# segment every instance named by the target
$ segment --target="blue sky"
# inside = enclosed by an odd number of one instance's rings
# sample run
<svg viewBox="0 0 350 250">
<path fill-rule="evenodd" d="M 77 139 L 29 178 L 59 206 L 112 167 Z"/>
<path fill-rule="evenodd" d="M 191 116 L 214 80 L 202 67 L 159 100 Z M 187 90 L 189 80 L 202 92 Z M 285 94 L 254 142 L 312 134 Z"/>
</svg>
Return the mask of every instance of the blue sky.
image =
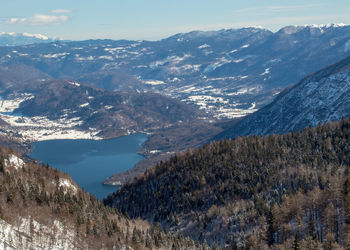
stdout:
<svg viewBox="0 0 350 250">
<path fill-rule="evenodd" d="M 280 0 L 248 0 L 244 1 L 228 0 L 180 0 L 174 1 L 156 0 L 17 0 L 2 1 L 0 8 L 0 31 L 4 32 L 29 33 L 37 33 L 52 37 L 58 37 L 63 39 L 78 40 L 102 38 L 121 39 L 138 39 L 154 40 L 166 37 L 177 33 L 195 30 L 216 30 L 226 28 L 235 28 L 253 26 L 260 26 L 275 31 L 284 26 L 291 25 L 341 23 L 350 24 L 350 0 L 294 0 L 290 1 Z"/>
</svg>

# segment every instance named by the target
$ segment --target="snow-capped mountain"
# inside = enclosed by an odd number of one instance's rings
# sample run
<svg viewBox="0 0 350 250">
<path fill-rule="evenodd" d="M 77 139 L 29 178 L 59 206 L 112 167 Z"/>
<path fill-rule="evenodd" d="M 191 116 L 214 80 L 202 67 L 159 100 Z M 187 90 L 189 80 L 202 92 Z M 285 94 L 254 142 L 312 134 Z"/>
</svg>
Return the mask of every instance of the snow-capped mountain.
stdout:
<svg viewBox="0 0 350 250">
<path fill-rule="evenodd" d="M 244 118 L 232 127 L 218 135 L 216 139 L 227 137 L 233 138 L 238 136 L 251 135 L 281 134 L 305 128 L 309 126 L 315 126 L 320 123 L 324 123 L 331 120 L 339 120 L 342 118 L 350 116 L 350 56 L 340 62 L 330 66 L 307 77 L 291 88 L 287 89 L 277 96 L 273 102 L 255 113 Z"/>
<path fill-rule="evenodd" d="M 110 90 L 136 90 L 142 92 L 155 92 L 171 96 L 188 103 L 193 103 L 218 118 L 236 118 L 252 113 L 272 101 L 274 96 L 287 86 L 298 81 L 303 77 L 321 68 L 338 61 L 350 54 L 350 26 L 342 25 L 326 25 L 320 26 L 311 25 L 307 26 L 288 26 L 274 33 L 266 29 L 258 28 L 227 29 L 216 31 L 196 31 L 175 35 L 159 41 L 95 40 L 76 42 L 57 42 L 45 44 L 28 45 L 14 48 L 8 47 L 0 48 L 0 65 L 4 68 L 14 65 L 22 65 L 53 78 L 70 78 Z"/>
<path fill-rule="evenodd" d="M 56 39 L 52 39 L 44 35 L 40 34 L 20 33 L 8 32 L 10 33 L 0 32 L 0 46 L 18 46 L 31 44 L 40 43 L 47 43 L 52 42 Z"/>
</svg>

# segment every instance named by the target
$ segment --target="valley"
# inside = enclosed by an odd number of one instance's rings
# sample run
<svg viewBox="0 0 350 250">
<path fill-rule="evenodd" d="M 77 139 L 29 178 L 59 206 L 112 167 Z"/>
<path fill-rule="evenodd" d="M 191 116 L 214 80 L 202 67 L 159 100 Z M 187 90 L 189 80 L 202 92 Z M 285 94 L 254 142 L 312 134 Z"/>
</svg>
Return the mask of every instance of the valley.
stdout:
<svg viewBox="0 0 350 250">
<path fill-rule="evenodd" d="M 28 36 L 20 37 L 0 49 L 0 245 L 25 248 L 128 249 L 286 249 L 292 246 L 297 249 L 346 249 L 350 246 L 349 227 L 349 124 L 350 26 L 339 24 L 324 25 L 287 26 L 274 32 L 259 27 L 181 33 L 159 40 L 100 40 L 68 41 L 43 39 L 43 43 L 33 44 L 26 43 Z"/>
<path fill-rule="evenodd" d="M 152 165 L 160 159 L 166 159 L 175 152 L 197 147 L 209 141 L 219 133 L 224 133 L 225 125 L 233 119 L 238 120 L 260 109 L 271 102 L 285 87 L 295 84 L 302 77 L 345 57 L 349 51 L 350 31 L 349 26 L 339 24 L 325 25 L 287 26 L 275 32 L 260 28 L 231 29 L 205 32 L 199 31 L 178 34 L 158 41 L 104 40 L 92 40 L 73 42 L 61 41 L 0 48 L 0 88 L 3 98 L 1 106 L 2 131 L 23 142 L 28 142 L 57 139 L 101 139 L 117 137 L 140 132 L 148 134 L 148 139 L 140 150 L 141 154 L 149 158 L 140 163 L 138 170 L 126 180 L 131 180 L 147 166 Z M 108 183 L 120 180 L 115 176 Z"/>
<path fill-rule="evenodd" d="M 30 155 L 31 158 L 38 159 L 44 163 L 48 163 L 53 167 L 65 173 L 69 174 L 76 183 L 87 192 L 95 196 L 101 200 L 111 193 L 116 191 L 118 187 L 122 183 L 113 183 L 116 185 L 103 185 L 102 181 L 116 173 L 128 170 L 144 158 L 137 153 L 142 144 L 148 137 L 144 134 L 132 134 L 134 135 L 124 136 L 112 139 L 100 140 L 73 139 L 67 140 L 51 140 L 32 143 L 33 149 Z"/>
</svg>

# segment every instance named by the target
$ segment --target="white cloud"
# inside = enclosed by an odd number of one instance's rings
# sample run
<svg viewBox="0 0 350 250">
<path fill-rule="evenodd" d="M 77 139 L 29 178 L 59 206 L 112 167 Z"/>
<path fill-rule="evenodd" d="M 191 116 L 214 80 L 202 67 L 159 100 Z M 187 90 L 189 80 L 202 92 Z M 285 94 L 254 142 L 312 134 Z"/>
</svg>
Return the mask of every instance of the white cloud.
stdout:
<svg viewBox="0 0 350 250">
<path fill-rule="evenodd" d="M 29 18 L 10 18 L 9 23 L 14 24 L 20 24 L 39 25 L 47 25 L 64 23 L 64 22 L 68 21 L 68 17 L 64 15 L 58 15 L 60 16 L 54 15 L 37 14 Z"/>
<path fill-rule="evenodd" d="M 51 13 L 59 14 L 70 13 L 72 12 L 72 10 L 66 9 L 54 9 L 56 10 L 52 10 Z"/>
</svg>

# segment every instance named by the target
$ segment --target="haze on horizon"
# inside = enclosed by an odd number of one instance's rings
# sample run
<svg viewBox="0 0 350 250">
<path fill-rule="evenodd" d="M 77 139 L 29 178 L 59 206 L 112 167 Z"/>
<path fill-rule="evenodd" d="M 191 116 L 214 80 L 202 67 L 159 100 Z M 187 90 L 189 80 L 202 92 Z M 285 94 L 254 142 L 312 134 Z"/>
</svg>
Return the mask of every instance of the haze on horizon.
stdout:
<svg viewBox="0 0 350 250">
<path fill-rule="evenodd" d="M 14 0 L 4 2 L 0 11 L 0 32 L 8 32 L 42 34 L 47 36 L 70 40 L 103 39 L 107 38 L 112 39 L 157 40 L 178 33 L 196 30 L 216 30 L 228 28 L 235 28 L 259 26 L 275 31 L 285 26 L 290 25 L 341 23 L 350 24 L 350 2 L 346 0 L 336 0 L 331 2 L 327 0 L 309 0 L 306 4 L 304 0 L 289 1 L 271 0 L 267 1 L 253 0 L 248 2 L 224 0 L 219 1 L 205 0 L 194 0 L 190 1 L 180 0 L 171 2 L 158 0 L 139 0 L 129 1 L 107 0 L 102 1 L 86 0 L 55 0 L 51 1 L 43 0 Z"/>
</svg>

